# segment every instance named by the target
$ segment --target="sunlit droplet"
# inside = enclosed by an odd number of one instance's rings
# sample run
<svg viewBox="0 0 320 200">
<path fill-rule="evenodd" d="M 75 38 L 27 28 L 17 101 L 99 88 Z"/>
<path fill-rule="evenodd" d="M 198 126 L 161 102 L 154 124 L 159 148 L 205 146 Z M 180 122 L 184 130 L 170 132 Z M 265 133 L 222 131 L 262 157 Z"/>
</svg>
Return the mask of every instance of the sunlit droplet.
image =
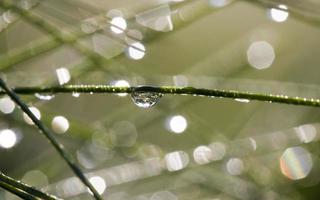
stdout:
<svg viewBox="0 0 320 200">
<path fill-rule="evenodd" d="M 143 58 L 145 54 L 145 50 L 146 50 L 144 45 L 143 44 L 139 42 L 137 42 L 130 44 L 130 45 L 127 50 L 127 55 L 131 58 L 135 60 L 139 60 Z"/>
<path fill-rule="evenodd" d="M 110 84 L 117 87 L 130 87 L 130 85 L 128 81 L 124 80 L 116 80 L 118 81 L 114 81 Z M 127 96 L 127 93 L 118 93 L 117 95 L 121 97 L 126 96 Z"/>
<path fill-rule="evenodd" d="M 61 116 L 58 116 L 54 117 L 51 124 L 53 131 L 59 134 L 65 133 L 69 128 L 69 122 L 65 117 Z"/>
<path fill-rule="evenodd" d="M 89 179 L 90 182 L 97 191 L 99 194 L 103 194 L 106 188 L 107 187 L 104 179 L 99 176 L 94 176 Z"/>
<path fill-rule="evenodd" d="M 188 165 L 189 161 L 189 157 L 188 154 L 183 151 L 175 151 L 177 152 L 172 152 L 165 155 L 165 160 L 168 171 L 176 171 L 180 170 L 184 168 Z"/>
<path fill-rule="evenodd" d="M 315 140 L 317 136 L 317 132 L 316 128 L 312 125 L 310 124 L 305 124 L 307 125 L 298 126 L 300 127 L 295 128 L 296 133 L 299 139 L 302 143 L 309 143 Z"/>
<path fill-rule="evenodd" d="M 17 138 L 16 134 L 13 130 L 9 129 L 5 129 L 0 131 L 0 147 L 8 149 L 14 147 L 17 142 Z"/>
<path fill-rule="evenodd" d="M 270 11 L 271 18 L 275 21 L 278 22 L 282 22 L 286 21 L 289 15 L 289 14 L 286 10 L 288 9 L 286 5 L 285 5 L 282 4 L 277 7 L 281 9 L 274 8 L 273 7 Z"/>
<path fill-rule="evenodd" d="M 41 114 L 39 110 L 35 107 L 29 107 L 29 110 L 34 114 L 36 118 L 40 120 L 41 118 Z M 31 118 L 29 118 L 29 116 L 25 113 L 23 113 L 23 118 L 26 123 L 32 125 L 34 124 Z"/>
<path fill-rule="evenodd" d="M 275 58 L 275 54 L 274 49 L 272 46 L 272 45 L 265 41 L 258 41 L 251 44 L 247 51 L 247 57 L 249 64 L 253 67 L 257 69 L 265 69 L 271 66 Z"/>
<path fill-rule="evenodd" d="M 185 131 L 188 125 L 187 121 L 184 116 L 180 115 L 175 115 L 177 116 L 173 116 L 169 119 L 168 124 L 168 126 L 169 130 L 175 133 L 179 134 Z"/>
<path fill-rule="evenodd" d="M 110 28 L 111 30 L 112 31 L 117 34 L 123 33 L 126 28 L 127 28 L 127 24 L 126 20 L 122 17 L 114 17 L 113 19 L 112 17 L 111 24 L 112 24 Z"/>
<path fill-rule="evenodd" d="M 58 68 L 57 70 L 56 68 L 56 72 L 58 79 L 60 85 L 61 85 L 65 84 L 69 82 L 71 78 L 69 70 L 66 68 Z"/>
<path fill-rule="evenodd" d="M 145 108 L 149 108 L 153 106 L 158 103 L 163 95 L 164 94 L 153 92 L 135 91 L 134 90 L 131 94 L 131 97 L 133 101 L 138 107 Z"/>
<path fill-rule="evenodd" d="M 306 177 L 310 172 L 313 166 L 313 163 L 312 158 L 309 152 L 303 148 L 301 147 L 290 147 L 292 148 L 287 148 L 282 155 L 280 159 L 280 167 L 282 174 L 289 178 L 289 179 L 296 180 L 302 179 Z"/>
<path fill-rule="evenodd" d="M 13 112 L 15 108 L 15 103 L 8 97 L 4 97 L 0 99 L 0 111 L 4 113 L 5 114 L 9 114 Z"/>
<path fill-rule="evenodd" d="M 193 151 L 193 155 L 195 162 L 201 165 L 209 163 L 212 159 L 212 150 L 207 146 L 199 146 Z"/>
<path fill-rule="evenodd" d="M 230 158 L 227 163 L 226 166 L 227 172 L 231 175 L 239 175 L 243 172 L 244 168 L 244 164 L 242 160 L 238 158 Z"/>
</svg>

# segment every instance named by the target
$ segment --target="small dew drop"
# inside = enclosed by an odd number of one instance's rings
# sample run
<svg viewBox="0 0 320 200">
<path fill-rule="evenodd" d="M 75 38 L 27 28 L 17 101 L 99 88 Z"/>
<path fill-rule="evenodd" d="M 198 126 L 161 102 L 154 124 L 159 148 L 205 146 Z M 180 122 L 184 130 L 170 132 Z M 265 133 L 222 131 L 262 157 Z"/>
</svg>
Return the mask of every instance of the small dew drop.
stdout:
<svg viewBox="0 0 320 200">
<path fill-rule="evenodd" d="M 134 90 L 131 94 L 131 97 L 133 101 L 138 107 L 145 108 L 149 108 L 153 106 L 158 103 L 160 99 L 163 95 L 163 94 L 155 92 L 136 91 L 135 92 Z"/>
<path fill-rule="evenodd" d="M 35 93 L 35 97 L 39 99 L 40 100 L 44 100 L 48 101 L 54 98 L 55 96 L 52 94 L 45 94 Z"/>
</svg>

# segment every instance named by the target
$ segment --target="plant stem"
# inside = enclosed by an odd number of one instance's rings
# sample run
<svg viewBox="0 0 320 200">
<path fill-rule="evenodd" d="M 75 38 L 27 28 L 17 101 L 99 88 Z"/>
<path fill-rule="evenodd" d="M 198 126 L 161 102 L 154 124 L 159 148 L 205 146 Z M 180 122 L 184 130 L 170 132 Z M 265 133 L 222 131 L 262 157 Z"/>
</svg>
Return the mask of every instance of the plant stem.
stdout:
<svg viewBox="0 0 320 200">
<path fill-rule="evenodd" d="M 13 91 L 19 94 L 28 95 L 32 95 L 36 93 L 48 93 L 52 94 L 57 93 L 131 93 L 135 91 L 148 92 L 153 92 L 165 94 L 184 95 L 227 98 L 238 99 L 243 99 L 252 100 L 263 101 L 271 103 L 279 103 L 297 105 L 311 106 L 316 107 L 320 107 L 320 99 L 316 98 L 290 97 L 285 95 L 265 94 L 247 92 L 243 92 L 234 90 L 228 90 L 208 89 L 189 87 L 162 86 L 158 87 L 151 86 L 131 87 L 120 87 L 105 85 L 65 85 L 67 86 L 44 87 L 18 87 L 13 89 Z M 0 90 L 0 94 L 4 94 L 6 93 Z"/>
<path fill-rule="evenodd" d="M 0 181 L 0 187 L 1 187 L 6 190 L 10 192 L 23 199 L 28 200 L 39 200 L 39 198 L 37 198 L 18 189 L 10 185 Z"/>
<path fill-rule="evenodd" d="M 0 86 L 9 97 L 24 111 L 38 128 L 45 136 L 56 150 L 59 154 L 65 161 L 75 174 L 90 190 L 93 194 L 94 198 L 98 200 L 102 200 L 102 198 L 95 189 L 85 176 L 72 157 L 65 151 L 63 146 L 56 140 L 52 131 L 48 128 L 32 113 L 28 107 L 16 94 L 13 90 L 9 89 L 5 82 L 0 78 Z"/>
<path fill-rule="evenodd" d="M 0 185 L 5 189 L 11 191 L 9 192 L 13 192 L 13 190 L 20 190 L 20 191 L 33 196 L 36 197 L 46 200 L 56 200 L 60 199 L 56 197 L 49 194 L 47 194 L 28 185 L 19 181 L 12 179 L 14 178 L 9 177 L 4 174 L 0 172 Z M 10 189 L 6 185 L 10 186 L 10 188 L 14 188 L 9 190 Z"/>
</svg>

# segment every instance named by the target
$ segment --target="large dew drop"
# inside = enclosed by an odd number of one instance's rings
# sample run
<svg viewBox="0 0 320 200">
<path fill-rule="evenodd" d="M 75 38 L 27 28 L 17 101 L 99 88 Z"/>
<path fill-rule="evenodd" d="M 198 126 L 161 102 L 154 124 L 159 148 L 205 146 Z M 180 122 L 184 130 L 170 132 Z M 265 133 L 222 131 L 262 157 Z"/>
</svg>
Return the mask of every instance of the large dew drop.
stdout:
<svg viewBox="0 0 320 200">
<path fill-rule="evenodd" d="M 160 99 L 163 95 L 163 94 L 155 92 L 153 92 L 141 91 L 139 87 L 139 91 L 134 91 L 131 93 L 131 97 L 133 101 L 138 107 L 145 108 L 149 108 L 153 106 L 157 103 L 158 103 Z"/>
</svg>

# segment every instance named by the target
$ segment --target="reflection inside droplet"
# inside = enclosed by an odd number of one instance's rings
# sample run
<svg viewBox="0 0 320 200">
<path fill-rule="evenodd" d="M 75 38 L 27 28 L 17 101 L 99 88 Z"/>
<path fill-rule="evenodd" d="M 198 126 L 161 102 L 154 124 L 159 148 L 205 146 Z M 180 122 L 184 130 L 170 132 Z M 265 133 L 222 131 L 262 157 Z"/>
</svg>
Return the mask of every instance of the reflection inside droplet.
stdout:
<svg viewBox="0 0 320 200">
<path fill-rule="evenodd" d="M 303 148 L 301 147 L 290 147 L 292 148 L 287 148 L 280 158 L 280 167 L 282 174 L 289 178 L 289 179 L 296 180 L 302 179 L 306 177 L 310 172 L 313 166 L 313 163 L 312 158 L 309 152 Z"/>
</svg>

